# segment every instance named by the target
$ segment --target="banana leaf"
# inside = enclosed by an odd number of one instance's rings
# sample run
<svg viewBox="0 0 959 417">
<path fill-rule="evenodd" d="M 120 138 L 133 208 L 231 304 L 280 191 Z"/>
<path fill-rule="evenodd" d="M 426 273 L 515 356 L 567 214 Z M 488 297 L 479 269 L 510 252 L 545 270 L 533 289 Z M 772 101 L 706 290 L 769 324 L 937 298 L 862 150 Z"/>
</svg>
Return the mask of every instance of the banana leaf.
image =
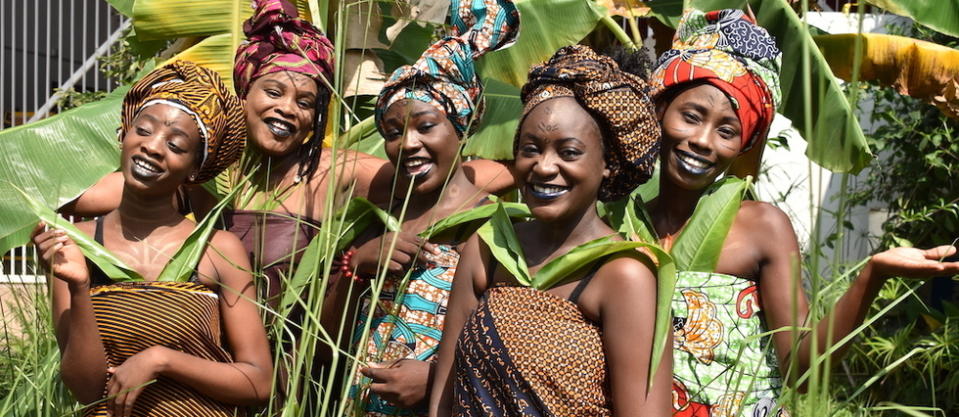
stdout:
<svg viewBox="0 0 959 417">
<path fill-rule="evenodd" d="M 90 236 L 82 232 L 70 222 L 61 217 L 46 205 L 15 185 L 9 184 L 19 198 L 16 199 L 24 203 L 34 216 L 30 229 L 39 221 L 43 221 L 49 227 L 63 230 L 75 243 L 87 259 L 91 260 L 95 264 L 110 278 L 116 281 L 141 281 L 142 277 L 135 271 L 127 266 L 118 258 L 107 250 Z"/>
<path fill-rule="evenodd" d="M 457 213 L 447 217 L 434 224 L 418 235 L 426 239 L 436 236 L 448 230 L 471 223 L 476 223 L 481 220 L 488 220 L 499 208 L 499 204 L 486 204 L 466 211 Z M 527 205 L 519 203 L 502 202 L 502 207 L 510 218 L 520 219 L 532 217 Z M 474 230 L 482 225 L 477 224 L 471 225 Z M 464 234 L 465 237 L 471 235 L 473 231 Z"/>
<path fill-rule="evenodd" d="M 481 58 L 478 63 L 479 72 L 485 76 L 519 87 L 525 83 L 529 69 L 532 65 L 543 62 L 551 56 L 561 47 L 577 43 L 593 30 L 598 22 L 606 15 L 605 9 L 591 1 L 581 0 L 517 0 L 516 4 L 521 16 L 520 32 L 516 43 L 507 49 L 492 52 Z"/>
<path fill-rule="evenodd" d="M 133 8 L 134 0 L 107 0 L 108 3 L 118 12 L 127 17 L 131 17 L 133 12 Z"/>
<path fill-rule="evenodd" d="M 712 186 L 699 201 L 692 215 L 674 243 L 670 253 L 675 260 L 678 269 L 682 271 L 691 271 L 714 272 L 726 236 L 739 210 L 743 196 L 751 183 L 751 177 L 744 180 L 733 177 L 727 177 Z"/>
<path fill-rule="evenodd" d="M 136 0 L 133 6 L 134 27 L 138 36 L 144 39 L 173 39 L 185 37 L 195 37 L 226 33 L 236 36 L 234 45 L 238 45 L 244 36 L 241 30 L 242 22 L 253 14 L 249 1 L 239 0 Z"/>
<path fill-rule="evenodd" d="M 532 282 L 521 246 L 513 229 L 512 222 L 504 206 L 497 204 L 496 210 L 487 222 L 477 230 L 477 234 L 488 246 L 493 257 L 522 285 L 531 286 Z"/>
<path fill-rule="evenodd" d="M 486 111 L 479 123 L 479 128 L 475 134 L 471 136 L 463 150 L 463 154 L 469 156 L 477 156 L 481 158 L 495 160 L 513 160 L 513 141 L 518 129 L 519 120 L 523 110 L 519 88 L 496 79 L 487 77 L 482 81 L 486 84 L 484 91 Z"/>
<path fill-rule="evenodd" d="M 713 10 L 727 8 L 743 8 L 747 3 L 756 16 L 758 24 L 767 29 L 775 38 L 783 54 L 780 83 L 783 97 L 782 107 L 776 110 L 790 119 L 808 143 L 806 154 L 810 159 L 825 168 L 835 172 L 858 172 L 869 163 L 872 157 L 861 128 L 848 100 L 800 17 L 796 14 L 785 0 L 687 0 L 685 5 L 703 10 Z M 809 67 L 810 95 L 805 94 L 803 84 L 807 76 L 803 59 L 804 50 L 809 54 Z M 660 19 L 665 23 L 678 21 L 678 16 Z M 809 112 L 804 108 L 808 99 L 810 106 Z"/>
<path fill-rule="evenodd" d="M 855 55 L 849 52 L 854 50 L 857 37 L 861 40 L 862 50 L 858 79 L 864 81 L 877 81 L 882 85 L 895 88 L 899 93 L 924 100 L 940 108 L 946 115 L 959 120 L 959 98 L 956 93 L 959 88 L 959 50 L 934 43 L 900 36 L 870 33 L 856 34 L 822 35 L 813 37 L 833 71 L 839 77 L 848 81 L 852 79 Z"/>
<path fill-rule="evenodd" d="M 117 169 L 119 160 L 119 147 L 116 138 L 116 131 L 119 125 L 120 104 L 127 88 L 119 88 L 102 100 L 75 108 L 30 124 L 0 130 L 0 146 L 4 151 L 4 157 L 0 159 L 0 194 L 8 196 L 17 194 L 10 184 L 24 191 L 47 207 L 58 207 L 72 200 L 105 175 Z M 16 198 L 1 198 L 0 203 L 0 254 L 25 243 L 37 217 Z"/>
<path fill-rule="evenodd" d="M 866 0 L 866 2 L 874 5 L 893 13 L 911 18 L 920 24 L 942 33 L 955 37 L 959 37 L 959 1 L 955 0 Z"/>
</svg>

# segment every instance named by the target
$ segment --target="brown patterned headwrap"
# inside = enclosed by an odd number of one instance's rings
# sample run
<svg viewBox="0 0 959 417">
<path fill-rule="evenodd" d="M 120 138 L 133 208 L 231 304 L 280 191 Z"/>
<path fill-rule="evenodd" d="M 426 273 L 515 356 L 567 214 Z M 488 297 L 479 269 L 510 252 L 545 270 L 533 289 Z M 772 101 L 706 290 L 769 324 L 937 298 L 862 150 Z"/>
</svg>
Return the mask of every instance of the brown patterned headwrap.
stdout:
<svg viewBox="0 0 959 417">
<path fill-rule="evenodd" d="M 521 97 L 524 104 L 523 119 L 537 105 L 549 99 L 560 97 L 572 97 L 595 118 L 603 134 L 604 148 L 604 158 L 611 175 L 603 181 L 599 191 L 599 200 L 608 201 L 622 198 L 651 177 L 659 151 L 660 128 L 652 101 L 648 94 L 649 86 L 642 78 L 621 70 L 611 58 L 597 54 L 587 46 L 573 45 L 559 49 L 545 64 L 533 67 L 530 71 L 527 84 L 522 89 Z"/>
<path fill-rule="evenodd" d="M 240 101 L 223 81 L 216 72 L 187 61 L 176 61 L 151 72 L 138 81 L 127 93 L 123 100 L 122 121 L 119 137 L 121 141 L 136 117 L 143 108 L 156 104 L 166 104 L 177 108 L 190 115 L 197 125 L 203 143 L 200 168 L 196 176 L 187 182 L 199 184 L 209 180 L 238 159 L 245 144 L 246 128 L 244 116 Z"/>
</svg>

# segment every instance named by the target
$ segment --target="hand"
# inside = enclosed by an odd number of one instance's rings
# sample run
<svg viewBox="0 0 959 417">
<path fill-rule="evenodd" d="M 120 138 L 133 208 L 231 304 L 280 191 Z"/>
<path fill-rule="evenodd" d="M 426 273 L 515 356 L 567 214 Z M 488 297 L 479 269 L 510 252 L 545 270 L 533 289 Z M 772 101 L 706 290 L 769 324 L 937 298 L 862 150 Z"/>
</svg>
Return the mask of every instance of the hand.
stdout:
<svg viewBox="0 0 959 417">
<path fill-rule="evenodd" d="M 389 232 L 379 238 L 375 238 L 368 241 L 356 248 L 352 261 L 358 273 L 365 275 L 374 275 L 378 264 L 382 259 L 391 274 L 401 274 L 407 269 L 413 261 L 418 260 L 426 262 L 428 253 L 439 254 L 439 250 L 436 245 L 428 242 L 415 234 L 408 232 Z M 388 250 L 390 243 L 396 238 L 396 244 L 391 254 Z"/>
<path fill-rule="evenodd" d="M 959 274 L 959 262 L 941 262 L 940 260 L 956 253 L 956 248 L 950 245 L 946 245 L 926 250 L 915 248 L 899 247 L 890 249 L 873 256 L 870 261 L 875 274 L 882 278 L 896 277 L 925 278 L 954 275 Z"/>
<path fill-rule="evenodd" d="M 400 408 L 410 409 L 420 404 L 427 398 L 431 367 L 429 362 L 409 359 L 402 359 L 398 361 L 373 364 L 359 370 L 363 375 L 372 379 L 371 390 L 386 401 Z"/>
<path fill-rule="evenodd" d="M 45 224 L 41 221 L 34 229 L 31 235 L 31 239 L 40 255 L 40 262 L 43 268 L 51 273 L 57 278 L 76 288 L 89 285 L 89 273 L 84 256 L 75 243 L 66 234 L 63 230 L 55 229 L 44 231 Z"/>
<path fill-rule="evenodd" d="M 161 367 L 163 351 L 163 347 L 153 346 L 130 357 L 120 366 L 107 368 L 107 372 L 112 375 L 107 385 L 107 405 L 108 413 L 114 417 L 129 417 L 132 413 L 135 402 L 146 386 L 159 375 Z"/>
</svg>

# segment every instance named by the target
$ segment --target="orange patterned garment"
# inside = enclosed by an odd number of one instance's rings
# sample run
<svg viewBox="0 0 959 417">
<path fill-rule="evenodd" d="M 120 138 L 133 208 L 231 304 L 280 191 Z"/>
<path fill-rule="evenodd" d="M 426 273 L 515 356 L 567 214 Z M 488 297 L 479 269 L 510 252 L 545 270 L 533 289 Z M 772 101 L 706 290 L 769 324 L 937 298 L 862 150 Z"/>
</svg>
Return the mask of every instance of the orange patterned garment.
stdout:
<svg viewBox="0 0 959 417">
<path fill-rule="evenodd" d="M 599 327 L 584 317 L 574 302 L 529 287 L 495 287 L 487 290 L 476 311 L 468 320 L 457 343 L 455 365 L 454 416 L 611 416 L 607 366 Z"/>
</svg>

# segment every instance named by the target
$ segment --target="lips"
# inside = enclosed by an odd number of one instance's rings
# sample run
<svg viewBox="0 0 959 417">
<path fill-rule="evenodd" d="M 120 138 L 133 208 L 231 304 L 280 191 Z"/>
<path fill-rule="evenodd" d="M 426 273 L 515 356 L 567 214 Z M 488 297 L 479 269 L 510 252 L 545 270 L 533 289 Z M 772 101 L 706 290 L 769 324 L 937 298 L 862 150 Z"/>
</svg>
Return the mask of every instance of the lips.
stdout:
<svg viewBox="0 0 959 417">
<path fill-rule="evenodd" d="M 435 164 L 429 158 L 419 157 L 404 158 L 402 165 L 405 170 L 408 177 L 415 178 L 420 178 L 429 174 Z"/>
<path fill-rule="evenodd" d="M 296 129 L 294 125 L 288 122 L 275 118 L 270 117 L 263 120 L 266 126 L 275 136 L 283 138 L 290 137 L 295 133 Z"/>
<path fill-rule="evenodd" d="M 707 174 L 711 168 L 715 166 L 715 163 L 693 154 L 677 149 L 673 149 L 674 158 L 675 158 L 680 168 L 690 174 L 699 176 Z"/>
<path fill-rule="evenodd" d="M 532 197 L 541 200 L 553 200 L 569 192 L 571 187 L 552 184 L 540 183 L 534 182 L 527 185 L 527 189 Z"/>
<path fill-rule="evenodd" d="M 135 178 L 142 180 L 151 180 L 160 176 L 164 171 L 155 164 L 138 155 L 136 155 L 131 158 L 131 172 Z"/>
</svg>

